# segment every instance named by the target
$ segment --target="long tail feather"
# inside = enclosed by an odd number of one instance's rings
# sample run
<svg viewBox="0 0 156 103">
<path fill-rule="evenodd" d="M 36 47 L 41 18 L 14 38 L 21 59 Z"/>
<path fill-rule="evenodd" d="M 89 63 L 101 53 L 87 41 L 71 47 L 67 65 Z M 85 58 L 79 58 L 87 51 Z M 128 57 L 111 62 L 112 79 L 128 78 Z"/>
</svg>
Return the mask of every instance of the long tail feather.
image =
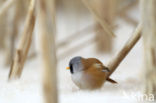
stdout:
<svg viewBox="0 0 156 103">
<path fill-rule="evenodd" d="M 110 78 L 107 78 L 106 80 L 112 83 L 118 83 L 116 81 Z"/>
</svg>

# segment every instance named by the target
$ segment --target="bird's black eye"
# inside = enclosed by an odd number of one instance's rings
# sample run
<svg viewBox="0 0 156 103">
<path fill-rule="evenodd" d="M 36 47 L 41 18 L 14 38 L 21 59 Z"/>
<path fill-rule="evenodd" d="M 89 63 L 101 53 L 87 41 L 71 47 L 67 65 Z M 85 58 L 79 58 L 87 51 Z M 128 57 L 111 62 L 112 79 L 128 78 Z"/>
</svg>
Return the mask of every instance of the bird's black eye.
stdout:
<svg viewBox="0 0 156 103">
<path fill-rule="evenodd" d="M 73 67 L 71 63 L 70 65 L 70 71 L 72 75 L 73 73 Z"/>
</svg>

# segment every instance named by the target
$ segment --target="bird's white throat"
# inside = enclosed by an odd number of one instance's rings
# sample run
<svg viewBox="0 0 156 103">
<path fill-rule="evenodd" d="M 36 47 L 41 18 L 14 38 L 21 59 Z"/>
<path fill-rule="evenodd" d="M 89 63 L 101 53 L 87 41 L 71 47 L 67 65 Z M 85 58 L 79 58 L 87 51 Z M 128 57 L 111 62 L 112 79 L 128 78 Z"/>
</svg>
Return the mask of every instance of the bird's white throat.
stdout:
<svg viewBox="0 0 156 103">
<path fill-rule="evenodd" d="M 83 89 L 89 89 L 90 88 L 89 77 L 88 75 L 84 74 L 84 72 L 82 71 L 78 72 L 72 74 L 72 79 L 75 84 L 80 88 Z"/>
</svg>

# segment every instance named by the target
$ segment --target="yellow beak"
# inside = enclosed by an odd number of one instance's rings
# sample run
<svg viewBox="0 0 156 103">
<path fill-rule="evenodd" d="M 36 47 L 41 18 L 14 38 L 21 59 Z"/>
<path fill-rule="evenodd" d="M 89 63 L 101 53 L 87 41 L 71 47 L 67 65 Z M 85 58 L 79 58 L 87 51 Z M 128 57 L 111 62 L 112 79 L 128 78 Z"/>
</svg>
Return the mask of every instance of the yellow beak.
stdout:
<svg viewBox="0 0 156 103">
<path fill-rule="evenodd" d="M 71 69 L 69 68 L 71 67 L 66 67 L 67 70 Z"/>
</svg>

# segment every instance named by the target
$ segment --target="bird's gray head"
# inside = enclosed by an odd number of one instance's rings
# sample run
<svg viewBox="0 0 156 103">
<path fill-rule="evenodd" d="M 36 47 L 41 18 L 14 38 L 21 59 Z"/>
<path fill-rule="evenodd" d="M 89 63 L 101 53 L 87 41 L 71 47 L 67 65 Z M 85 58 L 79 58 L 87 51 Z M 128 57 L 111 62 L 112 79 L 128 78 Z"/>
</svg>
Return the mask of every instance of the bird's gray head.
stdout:
<svg viewBox="0 0 156 103">
<path fill-rule="evenodd" d="M 83 69 L 82 60 L 81 62 L 82 58 L 83 57 L 78 56 L 73 58 L 72 58 L 69 63 L 70 71 L 72 75 L 73 73 L 82 71 Z"/>
</svg>

